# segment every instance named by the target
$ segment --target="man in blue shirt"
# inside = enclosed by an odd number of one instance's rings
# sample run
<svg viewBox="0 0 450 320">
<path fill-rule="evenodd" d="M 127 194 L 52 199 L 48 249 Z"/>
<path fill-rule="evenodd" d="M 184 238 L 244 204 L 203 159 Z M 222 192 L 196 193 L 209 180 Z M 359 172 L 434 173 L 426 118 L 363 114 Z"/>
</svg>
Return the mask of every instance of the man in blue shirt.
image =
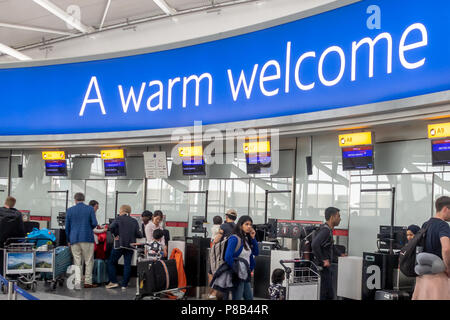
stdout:
<svg viewBox="0 0 450 320">
<path fill-rule="evenodd" d="M 65 229 L 69 245 L 71 249 L 75 265 L 82 270 L 82 260 L 84 260 L 86 266 L 85 273 L 85 279 L 84 288 L 91 288 L 98 286 L 92 283 L 92 276 L 94 261 L 94 234 L 93 229 L 97 227 L 97 221 L 95 215 L 94 207 L 84 204 L 85 197 L 83 193 L 76 193 L 74 197 L 75 205 L 67 210 Z M 75 289 L 79 290 L 81 287 L 81 272 L 76 274 L 75 285 Z"/>
<path fill-rule="evenodd" d="M 434 274 L 425 274 L 417 277 L 415 288 L 413 295 L 412 300 L 450 300 L 450 227 L 448 223 L 450 220 L 450 197 L 442 196 L 435 201 L 436 213 L 433 217 L 422 226 L 428 225 L 428 229 L 425 238 L 424 252 L 435 255 L 437 259 L 442 259 L 446 271 Z"/>
</svg>

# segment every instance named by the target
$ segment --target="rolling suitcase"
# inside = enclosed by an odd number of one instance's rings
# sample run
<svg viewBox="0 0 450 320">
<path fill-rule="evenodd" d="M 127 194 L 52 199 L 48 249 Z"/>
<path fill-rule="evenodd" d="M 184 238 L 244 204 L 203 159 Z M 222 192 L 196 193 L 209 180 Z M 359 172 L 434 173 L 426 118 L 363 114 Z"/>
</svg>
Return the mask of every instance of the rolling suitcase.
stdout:
<svg viewBox="0 0 450 320">
<path fill-rule="evenodd" d="M 137 263 L 138 286 L 139 290 L 139 295 L 142 297 L 153 293 L 178 287 L 178 274 L 176 266 L 176 262 L 175 258 L 170 260 L 161 260 L 157 261 L 149 260 L 142 260 Z"/>
<path fill-rule="evenodd" d="M 154 273 L 155 277 L 155 287 L 156 291 L 160 291 L 177 288 L 178 286 L 178 272 L 176 266 L 176 260 L 173 259 L 169 260 L 160 260 L 155 262 L 153 266 Z"/>
<path fill-rule="evenodd" d="M 379 290 L 375 292 L 375 300 L 409 300 L 410 298 L 408 293 L 403 291 L 393 290 Z"/>
<path fill-rule="evenodd" d="M 109 279 L 108 275 L 107 266 L 105 260 L 97 259 L 94 260 L 93 277 L 93 283 L 98 284 L 103 284 L 108 283 Z"/>
</svg>

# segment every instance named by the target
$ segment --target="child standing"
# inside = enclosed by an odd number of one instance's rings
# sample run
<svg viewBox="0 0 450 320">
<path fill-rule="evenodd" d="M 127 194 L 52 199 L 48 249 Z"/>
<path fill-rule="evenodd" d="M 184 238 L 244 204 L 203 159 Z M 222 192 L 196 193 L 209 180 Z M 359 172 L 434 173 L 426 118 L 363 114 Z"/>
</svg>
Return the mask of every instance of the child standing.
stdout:
<svg viewBox="0 0 450 320">
<path fill-rule="evenodd" d="M 164 234 L 162 229 L 157 229 L 153 231 L 153 242 L 148 244 L 150 245 L 149 246 L 147 250 L 147 257 L 154 260 L 159 260 L 163 257 L 167 257 L 167 249 L 163 242 L 163 238 Z"/>
<path fill-rule="evenodd" d="M 211 228 L 211 240 L 210 247 L 212 247 L 214 243 L 214 240 L 219 233 L 220 227 L 221 226 L 223 221 L 221 216 L 215 216 L 213 219 L 213 225 Z M 215 299 L 216 297 L 216 292 L 214 289 L 210 288 L 210 293 L 208 298 L 211 299 Z M 209 285 L 211 281 L 213 276 L 210 269 L 209 269 L 208 273 Z"/>
<path fill-rule="evenodd" d="M 285 300 L 286 298 L 286 288 L 282 286 L 282 284 L 285 279 L 285 271 L 281 269 L 278 268 L 273 271 L 272 276 L 272 283 L 269 287 L 268 290 L 270 298 L 270 300 Z"/>
</svg>

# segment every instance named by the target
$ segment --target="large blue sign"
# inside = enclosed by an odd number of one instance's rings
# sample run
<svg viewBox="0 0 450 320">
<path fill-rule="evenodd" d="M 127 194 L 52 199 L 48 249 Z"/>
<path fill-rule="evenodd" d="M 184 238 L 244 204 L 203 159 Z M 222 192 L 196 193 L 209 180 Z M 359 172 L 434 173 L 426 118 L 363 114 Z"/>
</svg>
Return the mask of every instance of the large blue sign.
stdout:
<svg viewBox="0 0 450 320">
<path fill-rule="evenodd" d="M 3 118 L 0 135 L 21 135 L 107 132 L 192 126 L 195 120 L 201 120 L 204 125 L 291 115 L 360 105 L 450 90 L 450 0 L 375 0 L 360 2 L 328 12 L 263 30 L 229 38 L 172 50 L 104 60 L 46 66 L 0 69 L 0 105 Z"/>
</svg>

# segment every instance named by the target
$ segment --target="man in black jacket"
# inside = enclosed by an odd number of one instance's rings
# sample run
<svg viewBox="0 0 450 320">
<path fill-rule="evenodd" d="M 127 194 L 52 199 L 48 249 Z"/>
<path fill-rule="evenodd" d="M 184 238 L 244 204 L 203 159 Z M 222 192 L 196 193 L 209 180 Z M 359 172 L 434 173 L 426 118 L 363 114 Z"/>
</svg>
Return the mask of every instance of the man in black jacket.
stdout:
<svg viewBox="0 0 450 320">
<path fill-rule="evenodd" d="M 110 289 L 115 288 L 119 286 L 116 276 L 116 266 L 121 256 L 124 255 L 124 272 L 121 286 L 123 290 L 125 290 L 129 282 L 131 271 L 131 262 L 134 252 L 129 244 L 136 243 L 136 239 L 142 237 L 137 220 L 129 216 L 131 212 L 131 207 L 128 205 L 122 205 L 119 210 L 119 215 L 109 227 L 109 229 L 114 237 L 116 244 L 118 241 L 119 247 L 115 245 L 108 261 L 108 273 L 110 282 L 105 288 Z"/>
<path fill-rule="evenodd" d="M 314 234 L 312 238 L 312 243 L 311 245 L 314 256 L 315 263 L 323 269 L 320 272 L 321 277 L 320 300 L 331 300 L 335 298 L 333 283 L 332 263 L 337 261 L 338 256 L 345 256 L 345 254 L 339 252 L 334 246 L 333 233 L 333 229 L 338 226 L 341 220 L 340 215 L 340 211 L 338 208 L 330 207 L 325 210 L 325 217 L 326 221 Z"/>
<path fill-rule="evenodd" d="M 14 197 L 8 196 L 5 201 L 4 206 L 0 208 L 0 248 L 3 248 L 6 240 L 9 238 L 20 238 L 25 236 L 25 232 L 22 214 L 16 209 L 14 207 L 16 203 L 16 199 Z M 3 274 L 3 251 L 0 251 L 0 274 L 4 275 Z"/>
</svg>

